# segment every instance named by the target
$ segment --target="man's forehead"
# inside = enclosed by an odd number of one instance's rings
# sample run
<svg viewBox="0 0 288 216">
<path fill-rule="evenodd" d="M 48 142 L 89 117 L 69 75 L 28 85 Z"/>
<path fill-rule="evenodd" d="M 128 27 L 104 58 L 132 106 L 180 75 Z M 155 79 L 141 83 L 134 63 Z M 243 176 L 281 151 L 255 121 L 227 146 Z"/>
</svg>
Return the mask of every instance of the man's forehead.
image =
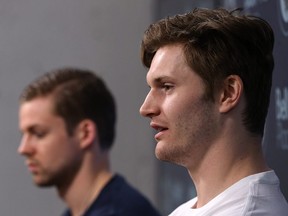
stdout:
<svg viewBox="0 0 288 216">
<path fill-rule="evenodd" d="M 156 53 L 152 61 L 151 66 L 148 72 L 147 73 L 146 78 L 147 82 L 158 82 L 164 80 L 171 79 L 175 78 L 177 71 L 190 70 L 190 68 L 185 59 L 183 51 L 183 46 L 179 44 L 173 44 L 171 45 L 167 45 L 160 48 Z"/>
</svg>

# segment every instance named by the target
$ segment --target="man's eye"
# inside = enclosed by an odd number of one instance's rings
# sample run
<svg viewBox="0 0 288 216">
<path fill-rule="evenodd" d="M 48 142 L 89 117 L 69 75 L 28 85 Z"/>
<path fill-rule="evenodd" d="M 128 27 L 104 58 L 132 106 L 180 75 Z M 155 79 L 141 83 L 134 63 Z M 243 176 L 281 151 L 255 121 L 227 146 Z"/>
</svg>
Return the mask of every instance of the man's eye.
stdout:
<svg viewBox="0 0 288 216">
<path fill-rule="evenodd" d="M 162 88 L 166 91 L 170 90 L 170 89 L 174 87 L 170 84 L 165 83 L 165 84 L 162 85 Z"/>
<path fill-rule="evenodd" d="M 32 133 L 35 137 L 39 138 L 43 138 L 46 134 L 46 132 L 42 132 L 41 130 L 41 132 L 37 131 L 35 131 Z"/>
</svg>

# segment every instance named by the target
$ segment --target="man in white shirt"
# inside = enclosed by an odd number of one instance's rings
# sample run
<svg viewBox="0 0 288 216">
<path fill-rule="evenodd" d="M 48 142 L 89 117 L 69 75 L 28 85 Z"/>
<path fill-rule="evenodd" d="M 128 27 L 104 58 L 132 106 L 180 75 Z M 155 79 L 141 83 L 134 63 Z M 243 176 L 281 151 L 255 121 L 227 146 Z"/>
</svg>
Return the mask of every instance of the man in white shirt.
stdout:
<svg viewBox="0 0 288 216">
<path fill-rule="evenodd" d="M 266 165 L 261 146 L 269 103 L 274 63 L 273 56 L 274 35 L 271 27 L 266 21 L 258 17 L 241 15 L 238 11 L 229 12 L 223 9 L 196 9 L 189 13 L 166 18 L 153 24 L 145 31 L 141 48 L 141 56 L 143 64 L 148 68 L 147 79 L 150 90 L 140 110 L 140 114 L 151 119 L 150 126 L 157 130 L 155 137 L 157 142 L 155 153 L 158 159 L 175 163 L 186 167 L 196 187 L 197 197 L 182 205 L 172 212 L 170 216 L 216 215 L 220 216 L 243 215 L 274 215 L 281 216 L 288 215 L 288 205 L 279 188 L 279 181 L 273 170 Z"/>
</svg>

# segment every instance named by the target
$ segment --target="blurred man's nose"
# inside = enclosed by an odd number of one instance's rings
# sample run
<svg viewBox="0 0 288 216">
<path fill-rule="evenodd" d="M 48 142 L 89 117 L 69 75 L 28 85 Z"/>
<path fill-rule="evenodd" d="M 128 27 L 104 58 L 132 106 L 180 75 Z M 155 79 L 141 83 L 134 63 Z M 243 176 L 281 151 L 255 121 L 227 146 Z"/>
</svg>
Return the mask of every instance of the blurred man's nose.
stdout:
<svg viewBox="0 0 288 216">
<path fill-rule="evenodd" d="M 21 139 L 20 146 L 19 144 L 18 150 L 17 150 L 20 155 L 28 155 L 33 153 L 34 152 L 33 147 L 29 142 L 26 136 L 23 135 Z"/>
</svg>

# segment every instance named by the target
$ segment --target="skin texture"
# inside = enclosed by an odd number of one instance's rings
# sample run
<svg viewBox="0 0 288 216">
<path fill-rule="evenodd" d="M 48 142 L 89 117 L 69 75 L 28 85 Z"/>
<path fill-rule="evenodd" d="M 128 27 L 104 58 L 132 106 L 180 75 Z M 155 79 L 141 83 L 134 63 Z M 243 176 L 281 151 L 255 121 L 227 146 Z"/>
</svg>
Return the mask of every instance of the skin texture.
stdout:
<svg viewBox="0 0 288 216">
<path fill-rule="evenodd" d="M 187 64 L 183 54 L 181 45 L 169 45 L 159 49 L 153 59 L 150 69 L 147 74 L 147 83 L 151 88 L 140 110 L 141 115 L 152 118 L 151 126 L 159 131 L 155 137 L 157 144 L 155 152 L 158 159 L 166 161 L 170 161 L 185 166 L 196 166 L 199 160 L 204 157 L 210 146 L 212 140 L 217 134 L 217 120 L 215 104 L 205 98 L 205 87 L 202 80 Z"/>
<path fill-rule="evenodd" d="M 64 120 L 53 112 L 53 95 L 43 97 L 39 97 L 21 104 L 19 110 L 19 127 L 22 134 L 21 142 L 17 152 L 25 157 L 27 165 L 35 184 L 41 187 L 51 186 L 55 186 L 59 195 L 68 205 L 73 215 L 81 215 L 100 192 L 106 183 L 112 178 L 113 174 L 109 168 L 109 155 L 107 151 L 101 151 L 97 131 L 97 127 L 90 119 L 85 119 L 79 122 L 71 136 L 67 133 L 67 129 Z"/>
<path fill-rule="evenodd" d="M 65 181 L 75 175 L 79 169 L 81 157 L 81 154 L 77 154 L 81 150 L 78 145 L 77 137 L 68 135 L 66 130 L 65 123 L 61 117 L 57 116 L 53 113 L 52 101 L 52 97 L 41 97 L 24 103 L 20 106 L 19 113 L 19 128 L 23 135 L 22 138 L 21 143 L 18 149 L 18 152 L 26 157 L 26 163 L 32 175 L 35 184 L 41 186 L 48 186 L 66 184 Z"/>
<path fill-rule="evenodd" d="M 180 44 L 171 44 L 160 47 L 157 51 L 152 61 L 151 66 L 147 74 L 147 82 L 150 88 L 146 98 L 140 109 L 140 114 L 151 119 L 150 126 L 157 130 L 155 137 L 157 142 L 155 152 L 158 159 L 175 163 L 185 167 L 188 171 L 195 185 L 198 199 L 197 203 L 193 208 L 198 208 L 206 204 L 220 193 L 230 186 L 244 177 L 257 173 L 269 170 L 264 159 L 261 147 L 261 136 L 249 133 L 243 123 L 243 111 L 246 105 L 246 100 L 243 91 L 243 83 L 240 77 L 236 75 L 230 75 L 226 77 L 216 90 L 214 88 L 214 101 L 207 99 L 206 95 L 204 82 L 198 74 L 189 67 L 183 53 L 183 46 Z"/>
</svg>

